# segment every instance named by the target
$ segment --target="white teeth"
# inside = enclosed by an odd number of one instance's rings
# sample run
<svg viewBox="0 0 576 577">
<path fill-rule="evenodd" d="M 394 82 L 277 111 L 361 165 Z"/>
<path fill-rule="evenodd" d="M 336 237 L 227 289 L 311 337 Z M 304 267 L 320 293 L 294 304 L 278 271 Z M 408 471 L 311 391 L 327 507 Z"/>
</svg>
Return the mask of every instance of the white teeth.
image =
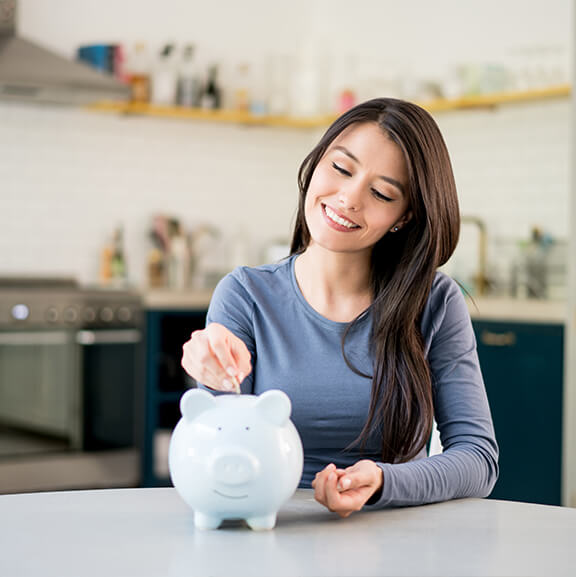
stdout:
<svg viewBox="0 0 576 577">
<path fill-rule="evenodd" d="M 355 224 L 338 216 L 337 214 L 326 205 L 324 205 L 325 211 L 328 217 L 335 222 L 350 229 L 359 227 Z"/>
</svg>

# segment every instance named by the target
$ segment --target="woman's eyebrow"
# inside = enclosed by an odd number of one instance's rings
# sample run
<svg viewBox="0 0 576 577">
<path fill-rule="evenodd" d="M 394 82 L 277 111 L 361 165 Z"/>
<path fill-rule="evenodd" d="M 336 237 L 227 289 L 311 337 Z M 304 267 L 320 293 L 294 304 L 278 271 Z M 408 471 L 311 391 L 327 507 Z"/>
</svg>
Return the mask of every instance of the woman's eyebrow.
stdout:
<svg viewBox="0 0 576 577">
<path fill-rule="evenodd" d="M 360 164 L 360 162 L 357 157 L 352 154 L 348 149 L 343 146 L 339 145 L 338 145 L 334 147 L 334 150 L 337 150 L 343 153 L 355 162 L 359 164 Z"/>
<path fill-rule="evenodd" d="M 384 175 L 379 175 L 378 179 L 379 178 L 392 185 L 399 189 L 399 191 L 403 194 L 405 193 L 405 189 L 403 184 L 395 179 Z M 334 150 L 338 150 L 347 156 L 352 160 L 358 164 L 361 164 L 358 158 L 346 148 L 340 145 L 336 145 L 338 146 L 334 146 Z"/>
</svg>

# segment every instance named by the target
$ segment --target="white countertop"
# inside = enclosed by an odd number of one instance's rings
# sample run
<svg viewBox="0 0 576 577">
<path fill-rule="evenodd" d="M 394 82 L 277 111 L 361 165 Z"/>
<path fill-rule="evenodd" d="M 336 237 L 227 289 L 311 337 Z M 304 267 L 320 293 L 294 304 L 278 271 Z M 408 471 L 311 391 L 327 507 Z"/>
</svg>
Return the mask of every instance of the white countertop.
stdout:
<svg viewBox="0 0 576 577">
<path fill-rule="evenodd" d="M 576 573 L 576 557 L 573 552 L 576 529 L 576 509 L 484 499 L 465 499 L 425 506 L 356 513 L 347 519 L 341 519 L 318 504 L 310 490 L 301 490 L 280 510 L 276 527 L 271 531 L 254 532 L 238 521 L 228 521 L 218 530 L 196 530 L 193 523 L 193 513 L 172 488 L 155 488 L 25 494 L 0 496 L 0 576 L 78 577 L 219 576 L 293 576 L 306 577 L 429 576 L 494 577 L 526 575 L 552 577 L 573 577 Z"/>
<path fill-rule="evenodd" d="M 473 319 L 484 320 L 562 324 L 566 321 L 567 313 L 567 306 L 565 302 L 548 300 L 500 298 L 484 297 L 485 298 L 467 299 L 469 311 Z M 144 306 L 149 310 L 207 310 L 212 294 L 212 290 L 198 291 L 185 291 L 155 290 L 144 293 Z"/>
<path fill-rule="evenodd" d="M 147 291 L 143 293 L 143 299 L 144 307 L 149 310 L 206 310 L 210 302 L 213 290 L 206 290 L 200 291 L 190 290 L 180 291 L 165 289 L 156 289 Z"/>
<path fill-rule="evenodd" d="M 560 301 L 525 299 L 492 298 L 487 297 L 483 298 L 467 299 L 468 308 L 472 319 L 486 320 L 562 324 L 566 322 L 568 311 L 567 303 Z"/>
</svg>

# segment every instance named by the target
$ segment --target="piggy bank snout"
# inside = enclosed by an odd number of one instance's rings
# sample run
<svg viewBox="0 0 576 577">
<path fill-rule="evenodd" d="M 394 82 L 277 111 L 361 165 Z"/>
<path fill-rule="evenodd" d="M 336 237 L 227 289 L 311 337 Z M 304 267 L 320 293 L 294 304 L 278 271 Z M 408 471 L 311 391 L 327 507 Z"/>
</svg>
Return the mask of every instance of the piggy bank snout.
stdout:
<svg viewBox="0 0 576 577">
<path fill-rule="evenodd" d="M 214 480 L 227 485 L 239 485 L 249 482 L 257 476 L 259 469 L 259 461 L 251 453 L 241 450 L 229 450 L 227 451 L 217 451 L 211 459 L 209 468 Z"/>
</svg>

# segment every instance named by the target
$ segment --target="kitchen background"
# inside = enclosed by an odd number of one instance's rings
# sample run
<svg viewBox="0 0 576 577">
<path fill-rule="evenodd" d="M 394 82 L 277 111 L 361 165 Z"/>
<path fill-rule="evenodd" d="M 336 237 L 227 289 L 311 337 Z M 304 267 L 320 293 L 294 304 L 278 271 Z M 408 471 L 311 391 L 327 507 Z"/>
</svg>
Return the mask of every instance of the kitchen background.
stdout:
<svg viewBox="0 0 576 577">
<path fill-rule="evenodd" d="M 231 265 L 237 260 L 261 261 L 267 244 L 288 238 L 295 207 L 297 166 L 320 135 L 319 129 L 264 128 L 97 114 L 69 108 L 32 107 L 0 103 L 0 172 L 2 189 L 0 211 L 0 269 L 6 273 L 74 274 L 84 282 L 98 281 L 101 252 L 118 224 L 124 227 L 126 255 L 130 280 L 139 286 L 146 281 L 148 234 L 153 214 L 160 212 L 176 215 L 190 228 L 203 223 L 214 225 L 225 237 L 247 245 L 244 255 L 227 255 Z M 224 15 L 219 7 L 196 2 L 66 1 L 45 2 L 20 0 L 20 34 L 73 58 L 79 45 L 100 42 L 121 42 L 128 47 L 145 39 L 153 56 L 165 41 L 181 46 L 192 41 L 197 46 L 199 68 L 209 61 L 221 63 L 223 88 L 233 94 L 236 67 L 243 62 L 260 63 L 273 55 L 305 53 L 320 75 L 332 64 L 354 58 L 359 91 L 367 90 L 374 66 L 383 71 L 382 90 L 401 92 L 399 78 L 417 97 L 416 82 L 442 84 L 460 66 L 507 65 L 515 82 L 524 82 L 532 69 L 535 87 L 549 81 L 558 85 L 569 80 L 570 0 L 531 3 L 490 1 L 472 5 L 446 0 L 434 4 L 418 1 L 401 3 L 361 1 L 351 12 L 346 2 L 276 3 L 252 0 L 240 4 L 230 2 Z M 440 113 L 436 115 L 452 155 L 463 213 L 480 217 L 486 223 L 493 268 L 506 282 L 517 241 L 527 241 L 534 226 L 561 242 L 567 238 L 568 222 L 570 101 L 563 98 L 489 109 Z M 467 256 L 454 265 L 471 262 Z"/>
<path fill-rule="evenodd" d="M 179 55 L 186 44 L 193 44 L 196 67 L 203 72 L 216 63 L 224 108 L 234 108 L 248 69 L 251 95 L 263 100 L 272 70 L 283 71 L 274 81 L 282 112 L 299 116 L 337 113 L 347 89 L 359 100 L 384 94 L 424 101 L 441 96 L 471 95 L 493 90 L 533 90 L 572 82 L 573 3 L 569 0 L 459 2 L 455 0 L 424 1 L 357 0 L 353 6 L 341 0 L 274 2 L 260 0 L 220 3 L 177 0 L 19 0 L 18 33 L 74 60 L 81 45 L 119 42 L 126 50 L 126 67 L 134 64 L 134 46 L 145 43 L 151 74 L 158 65 L 157 55 L 166 43 L 173 43 Z M 237 264 L 257 264 L 277 255 L 288 241 L 296 206 L 298 165 L 322 133 L 321 127 L 253 126 L 101 112 L 0 100 L 0 275 L 73 276 L 84 284 L 98 284 L 102 276 L 102 256 L 121 227 L 128 283 L 145 292 L 153 281 L 151 232 L 156 214 L 172 217 L 210 253 L 203 278 L 190 281 L 194 288 L 208 288 L 219 275 Z M 562 303 L 566 297 L 566 248 L 570 231 L 571 155 L 571 99 L 566 95 L 484 108 L 434 113 L 451 153 L 463 214 L 483 222 L 487 235 L 487 273 L 494 296 L 526 296 L 516 282 L 536 227 L 548 251 L 550 273 L 547 297 Z M 447 267 L 473 294 L 478 267 L 478 227 L 468 221 L 463 227 L 461 246 Z"/>
</svg>

